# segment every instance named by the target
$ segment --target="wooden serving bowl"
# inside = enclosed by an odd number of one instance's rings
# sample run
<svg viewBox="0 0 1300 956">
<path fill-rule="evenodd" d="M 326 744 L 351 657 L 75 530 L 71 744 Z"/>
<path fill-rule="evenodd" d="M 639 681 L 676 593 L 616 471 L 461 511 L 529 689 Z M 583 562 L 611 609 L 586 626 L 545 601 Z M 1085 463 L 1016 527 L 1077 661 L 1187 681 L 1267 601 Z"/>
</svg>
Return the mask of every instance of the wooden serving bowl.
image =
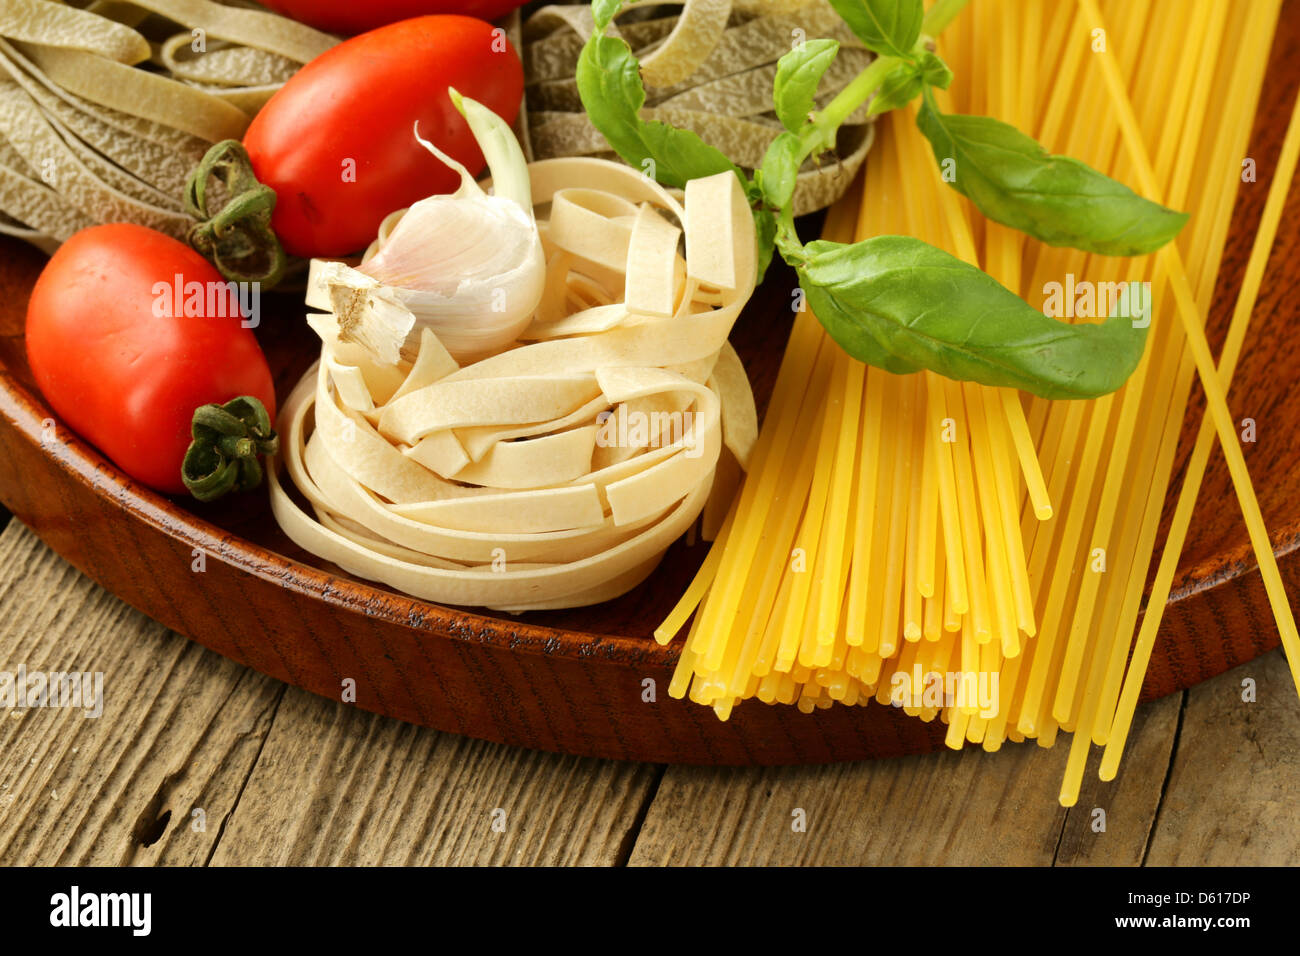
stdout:
<svg viewBox="0 0 1300 956">
<path fill-rule="evenodd" d="M 836 707 L 805 716 L 792 707 L 746 702 L 725 724 L 699 705 L 669 699 L 666 692 L 679 649 L 655 644 L 651 631 L 682 592 L 706 550 L 678 541 L 649 580 L 618 600 L 588 608 L 508 616 L 437 606 L 356 579 L 302 552 L 278 530 L 264 491 L 211 505 L 164 497 L 137 484 L 56 421 L 32 383 L 22 340 L 26 301 L 45 256 L 16 240 L 0 237 L 0 500 L 73 565 L 142 612 L 225 656 L 313 692 L 339 701 L 345 679 L 356 680 L 356 706 L 438 729 L 521 746 L 618 759 L 711 764 L 811 763 L 925 752 L 942 746 L 944 725 L 922 723 L 889 706 Z M 1226 468 L 1218 455 L 1212 461 L 1143 692 L 1148 700 L 1207 679 L 1277 646 L 1278 640 Z M 1234 416 L 1255 418 L 1259 441 L 1243 446 L 1290 592 L 1300 594 L 1300 442 L 1300 399 L 1291 370 L 1300 359 L 1295 303 L 1300 287 L 1300 190 L 1288 205 L 1231 397 Z M 1259 168 L 1259 183 L 1242 185 L 1209 323 L 1212 340 L 1220 340 L 1237 293 L 1300 74 L 1300 17 L 1282 17 L 1250 153 Z M 769 394 L 790 325 L 791 272 L 775 266 L 732 334 L 762 405 Z M 283 397 L 314 358 L 316 348 L 298 297 L 271 295 L 264 304 L 261 337 Z M 1174 482 L 1178 486 L 1199 418 L 1199 395 L 1184 427 Z"/>
</svg>

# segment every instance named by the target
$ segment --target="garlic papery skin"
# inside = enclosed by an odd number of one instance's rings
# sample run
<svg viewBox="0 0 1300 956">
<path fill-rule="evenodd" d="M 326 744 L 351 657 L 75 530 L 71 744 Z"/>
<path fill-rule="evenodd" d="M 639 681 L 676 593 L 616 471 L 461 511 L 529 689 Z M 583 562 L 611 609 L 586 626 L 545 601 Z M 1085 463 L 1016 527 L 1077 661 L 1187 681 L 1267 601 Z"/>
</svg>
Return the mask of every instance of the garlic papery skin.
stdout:
<svg viewBox="0 0 1300 956">
<path fill-rule="evenodd" d="M 545 291 L 546 257 L 533 212 L 527 161 L 510 127 L 490 109 L 449 89 L 450 97 L 467 122 L 488 163 L 496 194 L 485 193 L 465 167 L 414 131 L 415 140 L 460 175 L 461 184 L 453 194 L 431 196 L 387 217 L 359 267 L 313 261 L 307 304 L 332 310 L 338 318 L 340 341 L 362 344 L 382 361 L 392 363 L 412 355 L 427 327 L 458 362 L 467 364 L 509 348 L 530 323 Z"/>
<path fill-rule="evenodd" d="M 364 262 L 357 270 L 379 282 L 416 318 L 411 334 L 418 339 L 420 328 L 429 327 L 458 361 L 467 361 L 493 353 L 513 343 L 530 322 L 544 292 L 546 275 L 544 250 L 534 220 L 512 200 L 484 193 L 475 186 L 477 194 L 430 197 L 415 204 L 404 214 L 373 257 Z"/>
<path fill-rule="evenodd" d="M 339 341 L 363 346 L 383 364 L 394 366 L 414 357 L 419 335 L 411 335 L 417 321 L 393 290 L 342 262 L 314 259 L 310 263 L 305 301 L 306 305 L 333 315 Z"/>
</svg>

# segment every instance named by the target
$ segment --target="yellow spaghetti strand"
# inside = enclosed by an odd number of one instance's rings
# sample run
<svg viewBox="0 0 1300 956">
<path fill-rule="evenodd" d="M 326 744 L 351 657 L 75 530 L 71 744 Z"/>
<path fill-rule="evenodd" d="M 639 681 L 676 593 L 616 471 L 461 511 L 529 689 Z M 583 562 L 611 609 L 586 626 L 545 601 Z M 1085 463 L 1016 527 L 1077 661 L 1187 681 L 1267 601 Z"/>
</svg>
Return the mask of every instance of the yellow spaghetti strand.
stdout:
<svg viewBox="0 0 1300 956">
<path fill-rule="evenodd" d="M 1210 418 L 1203 416 L 1181 489 L 1149 599 L 1099 769 L 1102 780 L 1113 780 L 1129 733 L 1145 673 L 1165 609 L 1214 441 L 1216 428 Z M 1229 326 L 1219 365 L 1218 377 L 1224 390 L 1230 385 L 1243 344 L 1300 155 L 1300 97 L 1295 104 Z M 1294 651 L 1287 650 L 1294 678 L 1296 669 Z"/>
<path fill-rule="evenodd" d="M 1203 329 L 1197 321 L 1198 310 L 1176 244 L 1170 243 L 1157 253 L 1169 274 L 1182 323 L 1206 397 L 1208 410 L 1214 423 L 1243 513 L 1268 596 L 1287 656 L 1294 683 L 1300 689 L 1300 634 L 1287 599 L 1280 572 L 1249 476 L 1222 385 Z M 1158 193 L 1158 186 L 1130 103 L 1114 60 L 1105 54 L 1099 54 L 1105 80 L 1119 118 L 1124 141 L 1136 167 L 1143 190 L 1150 194 Z M 1078 0 L 1082 7 L 1099 25 L 1103 22 L 1094 0 Z"/>
<path fill-rule="evenodd" d="M 719 532 L 700 568 L 681 598 L 654 633 L 655 640 L 662 645 L 670 643 L 700 603 L 714 580 L 735 518 L 737 502 L 733 501 Z"/>
</svg>

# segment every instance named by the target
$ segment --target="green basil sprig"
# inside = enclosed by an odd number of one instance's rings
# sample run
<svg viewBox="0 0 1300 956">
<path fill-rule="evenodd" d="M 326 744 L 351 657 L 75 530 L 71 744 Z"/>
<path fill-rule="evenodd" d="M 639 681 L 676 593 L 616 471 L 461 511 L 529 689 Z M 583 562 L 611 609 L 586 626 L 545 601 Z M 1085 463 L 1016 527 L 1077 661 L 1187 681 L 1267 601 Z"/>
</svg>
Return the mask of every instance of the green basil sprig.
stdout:
<svg viewBox="0 0 1300 956">
<path fill-rule="evenodd" d="M 794 227 L 791 204 L 799 170 L 805 161 L 833 147 L 838 128 L 865 103 L 872 114 L 903 107 L 920 95 L 925 100 L 916 119 L 942 169 L 950 159 L 956 168 L 950 185 L 971 198 L 986 216 L 1047 242 L 1106 255 L 1138 255 L 1154 251 L 1176 236 L 1188 217 L 1143 198 L 1079 161 L 1048 154 L 1037 142 L 1006 124 L 989 118 L 941 114 L 930 91 L 948 87 L 953 73 L 934 52 L 931 38 L 956 16 L 969 0 L 937 0 L 925 14 L 921 0 L 829 0 L 859 39 L 879 57 L 820 109 L 816 109 L 818 85 L 839 50 L 834 40 L 806 40 L 779 59 L 774 86 L 774 110 L 785 129 L 772 143 L 753 178 L 693 133 L 639 118 L 646 96 L 635 57 L 624 41 L 604 34 L 626 0 L 592 0 L 595 28 L 579 59 L 576 84 L 591 121 L 623 158 L 672 186 L 730 169 L 741 179 L 754 212 L 761 275 L 775 248 L 796 268 L 807 300 L 832 337 L 857 360 L 901 374 L 925 368 L 956 379 L 1022 389 L 1047 398 L 1090 398 L 1118 389 L 1139 363 L 1147 331 L 1118 316 L 1100 324 L 1068 324 L 1048 318 L 976 268 L 913 238 L 881 235 L 850 246 L 819 241 L 803 246 Z"/>
<path fill-rule="evenodd" d="M 943 61 L 932 52 L 926 51 L 916 63 L 903 63 L 887 76 L 871 101 L 868 110 L 868 115 L 875 115 L 905 106 L 918 96 L 927 85 L 947 90 L 953 77 L 952 72 Z"/>
</svg>

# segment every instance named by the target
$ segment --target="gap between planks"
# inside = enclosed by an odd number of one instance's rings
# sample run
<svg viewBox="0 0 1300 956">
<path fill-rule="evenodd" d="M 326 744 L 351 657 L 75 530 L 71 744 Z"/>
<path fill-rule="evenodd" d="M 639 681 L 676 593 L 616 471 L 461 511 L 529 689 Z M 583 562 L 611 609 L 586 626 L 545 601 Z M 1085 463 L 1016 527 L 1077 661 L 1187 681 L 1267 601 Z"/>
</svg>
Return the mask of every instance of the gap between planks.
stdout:
<svg viewBox="0 0 1300 956">
<path fill-rule="evenodd" d="M 106 713 L 96 720 L 68 710 L 32 709 L 0 719 L 0 864 L 282 864 L 503 863 L 615 865 L 630 852 L 634 824 L 644 813 L 659 767 L 579 759 L 488 744 L 390 720 L 286 686 L 185 640 L 131 609 L 67 565 L 18 521 L 0 533 L 0 670 L 103 671 Z"/>
<path fill-rule="evenodd" d="M 1120 780 L 1102 785 L 1091 771 L 1077 807 L 1066 813 L 1054 800 L 1066 750 L 1012 744 L 993 756 L 974 750 L 854 764 L 777 768 L 669 768 L 565 757 L 490 744 L 403 724 L 293 689 L 192 644 L 128 608 L 65 564 L 17 521 L 0 535 L 0 667 L 105 670 L 109 711 L 97 722 L 65 711 L 33 710 L 0 721 L 0 863 L 204 864 L 555 863 L 606 865 L 745 863 L 1280 863 L 1300 861 L 1300 835 L 1291 830 L 1286 810 L 1300 800 L 1300 712 L 1279 651 L 1192 689 L 1142 708 Z M 1239 700 L 1244 677 L 1256 680 L 1257 703 Z M 807 833 L 791 832 L 791 809 L 807 813 Z M 1108 814 L 1104 833 L 1092 830 L 1096 807 Z M 193 810 L 203 809 L 207 827 L 195 830 Z"/>
<path fill-rule="evenodd" d="M 13 521 L 0 535 L 0 669 L 103 673 L 104 711 L 97 719 L 71 709 L 37 708 L 6 712 L 0 719 L 0 862 L 9 865 L 118 865 L 140 863 L 202 864 L 239 783 L 245 779 L 282 689 L 280 684 L 183 640 L 103 591 L 53 553 L 19 522 Z"/>
<path fill-rule="evenodd" d="M 1057 791 L 1068 753 L 1067 734 L 1051 749 L 1009 743 L 993 755 L 977 749 L 825 767 L 743 768 L 672 767 L 667 770 L 630 856 L 630 865 L 927 865 L 944 863 L 1010 865 L 1294 865 L 1300 862 L 1300 830 L 1294 826 L 1294 807 L 1300 804 L 1300 710 L 1281 650 L 1277 650 L 1185 691 L 1140 707 L 1118 780 L 1105 784 L 1095 777 L 1099 751 L 1093 751 L 1078 803 L 1068 811 L 1057 805 Z M 1247 678 L 1255 683 L 1256 701 L 1242 700 Z M 806 829 L 795 833 L 795 812 L 802 811 Z"/>
</svg>

